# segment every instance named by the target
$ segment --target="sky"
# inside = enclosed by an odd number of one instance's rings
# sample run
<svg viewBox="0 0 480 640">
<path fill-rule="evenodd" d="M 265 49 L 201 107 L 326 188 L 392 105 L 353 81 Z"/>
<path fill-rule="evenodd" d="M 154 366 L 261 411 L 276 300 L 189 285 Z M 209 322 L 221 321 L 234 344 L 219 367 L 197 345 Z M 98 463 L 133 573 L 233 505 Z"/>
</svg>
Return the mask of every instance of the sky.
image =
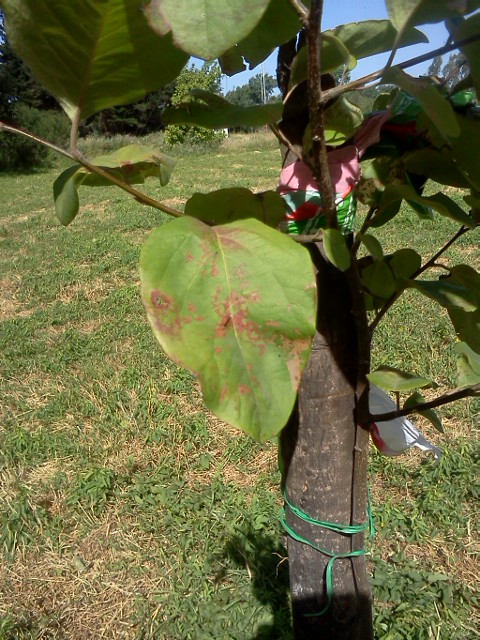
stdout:
<svg viewBox="0 0 480 640">
<path fill-rule="evenodd" d="M 384 0 L 324 0 L 324 13 L 322 23 L 322 30 L 331 29 L 341 24 L 372 19 L 381 19 L 388 18 Z M 400 62 L 420 55 L 445 44 L 448 34 L 443 24 L 425 25 L 420 28 L 430 40 L 429 44 L 414 45 L 398 51 L 394 62 Z M 229 78 L 223 77 L 222 88 L 225 93 L 237 86 L 246 84 L 250 77 L 263 71 L 275 77 L 276 69 L 276 53 L 273 53 L 262 65 L 258 65 L 253 71 L 246 71 Z M 359 61 L 357 67 L 351 71 L 351 78 L 355 79 L 381 68 L 388 56 L 382 55 Z M 410 68 L 407 72 L 418 75 L 426 72 L 430 63 L 428 62 L 422 65 Z"/>
</svg>

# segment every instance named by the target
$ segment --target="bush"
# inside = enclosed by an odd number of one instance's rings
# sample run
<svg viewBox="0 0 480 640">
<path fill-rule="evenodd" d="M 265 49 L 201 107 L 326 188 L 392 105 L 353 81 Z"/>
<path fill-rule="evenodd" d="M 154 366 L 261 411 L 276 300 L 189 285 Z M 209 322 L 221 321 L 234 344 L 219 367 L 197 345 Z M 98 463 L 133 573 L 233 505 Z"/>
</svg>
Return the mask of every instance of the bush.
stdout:
<svg viewBox="0 0 480 640">
<path fill-rule="evenodd" d="M 225 134 L 223 130 L 219 131 L 214 131 L 200 127 L 183 125 L 168 125 L 165 130 L 164 142 L 169 146 L 172 146 L 180 144 L 189 143 L 193 145 L 212 147 L 219 146 L 225 139 Z"/>
<path fill-rule="evenodd" d="M 26 137 L 8 132 L 2 132 L 0 136 L 0 170 L 27 170 L 49 166 L 54 158 L 53 153 L 40 144 Z M 66 115 L 62 112 L 54 110 L 40 110 L 18 102 L 14 109 L 14 122 L 20 123 L 21 128 L 33 133 L 60 146 L 64 146 L 68 143 L 69 133 L 69 123 Z"/>
</svg>

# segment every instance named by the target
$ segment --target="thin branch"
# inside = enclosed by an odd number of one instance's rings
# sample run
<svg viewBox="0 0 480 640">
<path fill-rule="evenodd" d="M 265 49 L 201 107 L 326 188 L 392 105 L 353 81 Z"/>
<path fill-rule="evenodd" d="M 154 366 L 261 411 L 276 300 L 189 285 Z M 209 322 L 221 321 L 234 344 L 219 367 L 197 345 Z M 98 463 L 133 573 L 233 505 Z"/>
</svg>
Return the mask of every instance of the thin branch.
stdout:
<svg viewBox="0 0 480 640">
<path fill-rule="evenodd" d="M 371 206 L 368 211 L 364 221 L 361 228 L 357 233 L 354 241 L 352 247 L 352 255 L 356 254 L 361 243 L 361 235 L 367 231 L 370 226 L 370 222 L 374 215 L 377 209 L 376 207 Z"/>
<path fill-rule="evenodd" d="M 312 170 L 322 196 L 327 225 L 330 228 L 338 228 L 338 223 L 335 200 L 330 175 L 325 137 L 324 104 L 321 82 L 321 22 L 323 7 L 323 0 L 312 0 L 309 16 L 308 27 L 306 31 L 308 62 L 308 95 L 310 122 L 312 137 Z"/>
<path fill-rule="evenodd" d="M 72 153 L 32 133 L 20 128 L 12 126 L 0 121 L 0 129 L 24 136 L 42 145 L 71 160 L 80 164 L 86 168 L 91 172 L 101 176 L 113 184 L 114 184 L 134 197 L 139 202 L 154 208 L 175 217 L 183 217 L 182 213 L 152 198 L 131 186 L 99 167 L 92 164 L 82 156 L 78 150 Z"/>
<path fill-rule="evenodd" d="M 371 415 L 371 423 L 382 422 L 409 415 L 413 413 L 421 413 L 426 410 L 436 408 L 457 400 L 463 399 L 467 397 L 474 397 L 480 395 L 480 383 L 478 383 L 467 387 L 449 392 L 429 402 L 415 404 L 409 407 L 381 414 Z"/>
<path fill-rule="evenodd" d="M 454 236 L 448 240 L 442 248 L 412 275 L 409 279 L 415 279 L 428 269 L 436 265 L 438 258 L 446 252 L 451 245 L 469 230 L 468 227 L 462 226 Z M 396 292 L 388 299 L 380 310 L 375 318 L 370 325 L 370 331 L 373 332 L 381 320 L 403 292 L 403 289 L 397 292 Z"/>
<path fill-rule="evenodd" d="M 308 22 L 309 12 L 307 7 L 299 0 L 289 0 L 290 4 L 295 11 L 299 17 L 304 26 L 307 26 Z"/>
<path fill-rule="evenodd" d="M 459 41 L 447 44 L 430 52 L 405 61 L 395 66 L 401 69 L 405 69 L 427 61 L 439 55 L 443 55 L 460 47 L 471 43 L 480 40 L 480 33 L 474 35 Z M 361 88 L 370 83 L 382 77 L 385 68 L 382 68 L 353 81 L 333 88 L 324 92 L 322 99 L 324 103 L 328 102 L 345 92 Z"/>
<path fill-rule="evenodd" d="M 273 134 L 276 136 L 280 143 L 287 147 L 290 152 L 300 160 L 302 160 L 302 150 L 298 147 L 290 142 L 277 125 L 271 124 L 270 123 L 269 127 Z"/>
</svg>

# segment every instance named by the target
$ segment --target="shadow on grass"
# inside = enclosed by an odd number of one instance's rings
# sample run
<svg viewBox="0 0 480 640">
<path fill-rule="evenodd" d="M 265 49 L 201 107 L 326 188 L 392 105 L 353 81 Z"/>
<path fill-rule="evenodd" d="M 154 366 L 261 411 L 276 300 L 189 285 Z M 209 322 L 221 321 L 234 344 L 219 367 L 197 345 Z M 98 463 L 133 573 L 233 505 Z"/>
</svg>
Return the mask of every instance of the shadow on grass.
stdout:
<svg viewBox="0 0 480 640">
<path fill-rule="evenodd" d="M 285 548 L 279 541 L 277 536 L 256 531 L 250 526 L 246 531 L 230 538 L 225 547 L 225 556 L 242 569 L 246 567 L 251 575 L 252 592 L 258 602 L 271 609 L 273 620 L 271 624 L 261 624 L 252 640 L 293 640 L 289 594 L 289 576 L 287 554 Z"/>
</svg>

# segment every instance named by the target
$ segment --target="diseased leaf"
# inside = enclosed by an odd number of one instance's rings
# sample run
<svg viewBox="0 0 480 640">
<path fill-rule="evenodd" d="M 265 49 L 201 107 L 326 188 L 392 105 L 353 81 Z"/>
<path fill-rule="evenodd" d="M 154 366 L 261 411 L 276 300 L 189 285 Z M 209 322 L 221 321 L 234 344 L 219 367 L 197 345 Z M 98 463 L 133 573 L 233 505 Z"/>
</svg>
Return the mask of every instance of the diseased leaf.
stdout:
<svg viewBox="0 0 480 640">
<path fill-rule="evenodd" d="M 211 224 L 224 224 L 243 219 L 252 218 L 256 219 L 271 227 L 276 228 L 285 215 L 285 207 L 284 202 L 278 193 L 271 191 L 255 194 L 244 188 L 227 188 L 205 194 L 199 193 L 194 194 L 186 203 L 185 214 Z"/>
<path fill-rule="evenodd" d="M 441 433 L 444 433 L 442 422 L 440 418 L 436 412 L 432 409 L 426 409 L 424 410 L 419 410 L 418 413 L 430 421 L 434 428 Z M 419 392 L 415 392 L 406 400 L 404 404 L 404 408 L 408 408 L 418 404 L 424 403 L 426 401 L 423 395 Z"/>
<path fill-rule="evenodd" d="M 401 392 L 434 385 L 433 381 L 392 367 L 384 366 L 372 372 L 367 376 L 370 382 L 388 391 L 396 391 Z"/>
<path fill-rule="evenodd" d="M 339 230 L 327 228 L 323 230 L 323 240 L 325 253 L 329 261 L 341 271 L 345 271 L 350 267 L 351 261 L 351 256 L 345 238 Z"/>
<path fill-rule="evenodd" d="M 225 52 L 248 35 L 259 22 L 268 6 L 270 0 L 195 0 L 150 0 L 145 10 L 152 28 L 162 35 L 172 32 L 175 44 L 189 54 L 207 60 L 213 60 Z"/>
<path fill-rule="evenodd" d="M 207 128 L 214 129 L 234 127 L 256 127 L 276 123 L 281 117 L 284 106 L 280 103 L 272 103 L 247 107 L 236 106 L 220 96 L 201 90 L 196 90 L 191 92 L 198 100 L 166 108 L 162 115 L 163 121 L 167 124 L 185 124 L 201 126 Z"/>
<path fill-rule="evenodd" d="M 293 408 L 301 374 L 307 362 L 315 329 L 315 277 L 308 252 L 286 236 L 252 219 L 238 221 L 232 224 L 210 227 L 196 219 L 185 217 L 165 224 L 152 232 L 142 250 L 140 264 L 143 301 L 155 335 L 169 356 L 195 373 L 200 381 L 207 406 L 220 418 L 242 429 L 259 440 L 266 440 L 279 432 L 284 426 Z"/>
<path fill-rule="evenodd" d="M 91 163 L 128 184 L 143 184 L 148 176 L 158 177 L 162 186 L 168 183 L 175 161 L 168 156 L 152 148 L 132 143 L 107 155 L 94 158 Z M 53 188 L 56 214 L 61 223 L 67 226 L 76 216 L 79 209 L 79 202 L 78 189 L 82 184 L 86 186 L 111 186 L 112 184 L 108 179 L 95 173 L 91 173 L 81 165 L 73 165 L 61 173 L 54 183 Z"/>
<path fill-rule="evenodd" d="M 173 46 L 171 36 L 160 37 L 151 30 L 142 11 L 143 0 L 68 0 L 3 0 L 2 4 L 5 14 L 9 39 L 18 54 L 25 60 L 38 80 L 56 97 L 70 118 L 80 120 L 111 106 L 130 103 L 172 81 L 187 61 L 188 55 Z"/>
<path fill-rule="evenodd" d="M 480 383 L 480 355 L 474 351 L 464 342 L 461 342 L 454 346 L 455 351 L 458 355 L 457 367 L 458 371 L 458 386 L 462 387 Z"/>
</svg>

